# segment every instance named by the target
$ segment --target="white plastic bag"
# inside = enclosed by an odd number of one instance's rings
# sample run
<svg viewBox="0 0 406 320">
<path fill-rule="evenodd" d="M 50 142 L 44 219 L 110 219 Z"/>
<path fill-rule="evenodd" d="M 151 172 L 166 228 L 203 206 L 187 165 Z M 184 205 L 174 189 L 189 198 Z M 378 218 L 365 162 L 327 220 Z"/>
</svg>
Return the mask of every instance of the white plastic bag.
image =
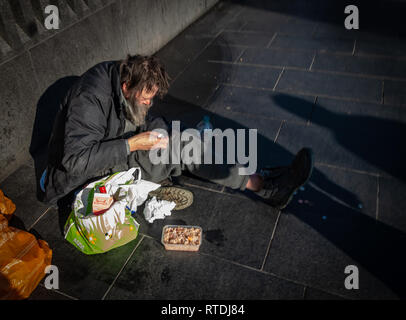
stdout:
<svg viewBox="0 0 406 320">
<path fill-rule="evenodd" d="M 159 184 L 147 181 L 141 179 L 141 173 L 139 168 L 133 168 L 125 172 L 120 172 L 89 184 L 77 194 L 73 205 L 73 209 L 65 225 L 65 238 L 76 247 L 84 253 L 89 254 L 102 253 L 117 247 L 123 245 L 136 238 L 139 225 L 131 214 L 148 198 L 148 193 L 159 188 Z M 99 215 L 93 215 L 92 204 L 96 187 L 104 186 L 107 193 L 115 198 L 115 202 L 103 213 Z M 134 180 L 133 173 L 139 169 L 138 179 Z"/>
</svg>

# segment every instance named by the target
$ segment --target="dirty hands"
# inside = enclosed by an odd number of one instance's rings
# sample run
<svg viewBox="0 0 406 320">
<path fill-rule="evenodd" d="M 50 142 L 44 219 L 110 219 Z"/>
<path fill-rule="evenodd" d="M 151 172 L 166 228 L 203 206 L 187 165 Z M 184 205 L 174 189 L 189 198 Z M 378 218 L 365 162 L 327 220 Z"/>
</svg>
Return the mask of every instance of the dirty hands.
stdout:
<svg viewBox="0 0 406 320">
<path fill-rule="evenodd" d="M 149 150 L 161 148 L 163 149 L 167 148 L 168 144 L 169 138 L 155 131 L 150 131 L 146 132 L 143 132 L 132 137 L 128 139 L 129 146 L 131 152 L 139 150 Z"/>
</svg>

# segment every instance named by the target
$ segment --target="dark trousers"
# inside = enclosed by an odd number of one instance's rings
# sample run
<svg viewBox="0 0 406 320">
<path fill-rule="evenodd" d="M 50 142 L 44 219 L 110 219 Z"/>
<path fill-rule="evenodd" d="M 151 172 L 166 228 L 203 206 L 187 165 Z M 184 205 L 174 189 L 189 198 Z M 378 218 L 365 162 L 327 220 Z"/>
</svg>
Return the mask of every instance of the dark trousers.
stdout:
<svg viewBox="0 0 406 320">
<path fill-rule="evenodd" d="M 171 161 L 167 164 L 165 163 L 153 164 L 150 159 L 149 151 L 134 151 L 128 157 L 127 168 L 120 168 L 128 170 L 133 167 L 140 167 L 143 179 L 155 182 L 159 182 L 171 176 L 177 176 L 181 175 L 183 171 L 187 171 L 193 175 L 230 188 L 244 190 L 249 179 L 249 175 L 239 175 L 239 169 L 243 166 L 238 164 L 231 165 L 225 164 L 204 164 L 202 158 L 200 163 L 185 163 L 182 156 L 178 164 Z M 173 146 L 171 137 L 175 133 L 172 133 L 167 122 L 162 117 L 152 118 L 147 119 L 146 125 L 141 128 L 140 132 L 151 131 L 155 129 L 164 129 L 170 136 L 167 152 L 171 155 Z M 180 141 L 180 149 L 183 149 L 188 142 Z"/>
</svg>

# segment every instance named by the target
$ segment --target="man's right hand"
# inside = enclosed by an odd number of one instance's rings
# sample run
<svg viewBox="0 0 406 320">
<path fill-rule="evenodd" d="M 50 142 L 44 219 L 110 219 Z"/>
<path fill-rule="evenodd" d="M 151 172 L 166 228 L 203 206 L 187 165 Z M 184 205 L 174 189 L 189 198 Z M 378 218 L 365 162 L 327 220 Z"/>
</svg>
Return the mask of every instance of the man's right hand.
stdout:
<svg viewBox="0 0 406 320">
<path fill-rule="evenodd" d="M 147 131 L 149 132 L 144 132 L 136 135 L 132 137 L 127 140 L 129 144 L 131 152 L 139 150 L 149 150 L 161 148 L 163 149 L 167 148 L 169 137 L 163 136 L 159 133 L 154 131 Z M 159 138 L 160 134 L 163 137 Z"/>
</svg>

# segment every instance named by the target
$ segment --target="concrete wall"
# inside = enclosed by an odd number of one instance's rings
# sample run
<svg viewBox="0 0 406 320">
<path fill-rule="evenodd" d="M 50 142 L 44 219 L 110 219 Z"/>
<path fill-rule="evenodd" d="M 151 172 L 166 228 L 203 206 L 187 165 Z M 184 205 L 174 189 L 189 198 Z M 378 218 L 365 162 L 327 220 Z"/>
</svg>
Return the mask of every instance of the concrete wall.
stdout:
<svg viewBox="0 0 406 320">
<path fill-rule="evenodd" d="M 121 59 L 128 53 L 151 54 L 157 51 L 190 24 L 214 5 L 219 0 L 0 0 L 0 154 L 0 182 L 4 179 L 22 164 L 30 159 L 29 149 L 38 100 L 47 88 L 62 77 L 81 74 L 93 65 L 101 61 Z M 59 8 L 60 22 L 60 30 L 46 30 L 44 26 L 45 15 L 44 10 L 48 4 L 55 4 Z"/>
</svg>

